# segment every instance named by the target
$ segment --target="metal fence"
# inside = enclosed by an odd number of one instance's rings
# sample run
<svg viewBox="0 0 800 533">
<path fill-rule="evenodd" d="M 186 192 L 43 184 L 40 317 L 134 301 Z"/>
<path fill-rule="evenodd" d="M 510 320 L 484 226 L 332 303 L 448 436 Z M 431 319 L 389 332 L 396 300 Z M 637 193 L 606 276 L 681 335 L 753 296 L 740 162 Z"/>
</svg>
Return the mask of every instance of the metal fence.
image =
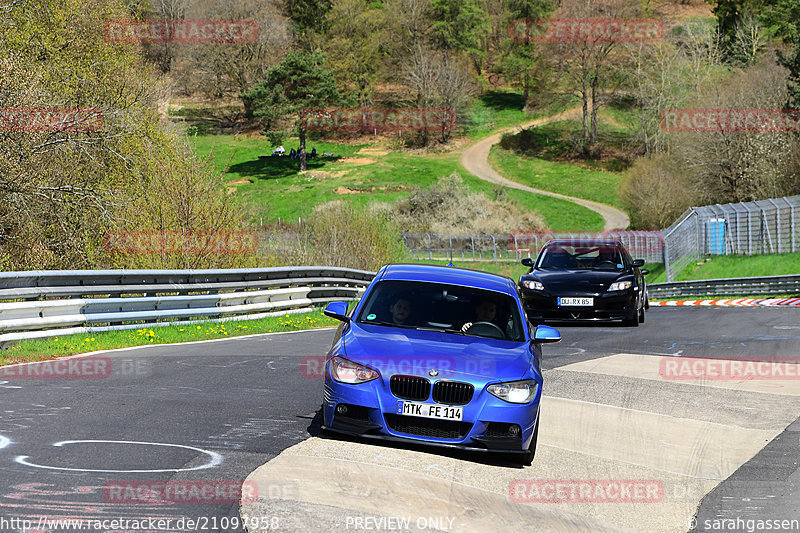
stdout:
<svg viewBox="0 0 800 533">
<path fill-rule="evenodd" d="M 689 264 L 707 255 L 746 254 L 746 255 L 796 252 L 800 247 L 800 232 L 797 227 L 800 217 L 800 195 L 796 196 L 742 203 L 720 204 L 690 208 L 664 232 L 664 259 L 667 282 L 671 282 Z"/>
<path fill-rule="evenodd" d="M 0 272 L 0 348 L 20 340 L 73 334 L 190 323 L 195 320 L 216 321 L 242 320 L 312 310 L 314 306 L 337 300 L 359 299 L 374 276 L 374 272 L 332 267 L 297 267 L 215 270 L 133 270 Z"/>
<path fill-rule="evenodd" d="M 554 238 L 572 239 L 587 238 L 620 239 L 635 259 L 642 259 L 650 263 L 663 263 L 663 239 L 660 231 L 620 231 L 618 232 L 586 233 L 519 232 L 504 234 L 466 235 L 423 233 L 403 233 L 402 237 L 407 248 L 415 260 L 426 259 L 473 261 L 517 261 L 524 257 L 534 257 L 546 242 Z"/>
</svg>

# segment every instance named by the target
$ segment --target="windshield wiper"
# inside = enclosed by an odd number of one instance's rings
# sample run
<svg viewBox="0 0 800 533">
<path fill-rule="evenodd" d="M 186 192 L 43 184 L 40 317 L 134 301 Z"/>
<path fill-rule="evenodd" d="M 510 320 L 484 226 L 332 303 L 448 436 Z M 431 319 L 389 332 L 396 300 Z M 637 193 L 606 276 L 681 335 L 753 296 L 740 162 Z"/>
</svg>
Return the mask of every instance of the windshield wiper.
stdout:
<svg viewBox="0 0 800 533">
<path fill-rule="evenodd" d="M 465 335 L 465 333 L 459 330 L 448 328 L 439 328 L 427 326 L 422 326 L 418 327 L 413 328 L 420 331 L 444 332 L 461 335 Z"/>
<path fill-rule="evenodd" d="M 374 320 L 369 321 L 358 321 L 359 324 L 384 326 L 400 328 L 409 329 L 417 329 L 415 326 L 407 325 L 396 324 L 392 322 L 380 321 Z"/>
</svg>

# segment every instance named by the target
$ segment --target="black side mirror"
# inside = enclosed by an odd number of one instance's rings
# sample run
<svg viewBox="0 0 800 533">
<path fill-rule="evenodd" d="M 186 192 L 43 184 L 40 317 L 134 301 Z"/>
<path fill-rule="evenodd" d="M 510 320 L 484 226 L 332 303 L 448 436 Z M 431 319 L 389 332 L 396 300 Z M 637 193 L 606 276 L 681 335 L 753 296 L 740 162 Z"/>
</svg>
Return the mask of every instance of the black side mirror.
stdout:
<svg viewBox="0 0 800 533">
<path fill-rule="evenodd" d="M 632 264 L 633 267 L 640 267 L 644 266 L 645 262 L 645 261 L 641 259 L 636 259 L 638 260 L 634 260 Z"/>
<path fill-rule="evenodd" d="M 531 268 L 533 267 L 533 260 L 530 258 L 524 258 L 521 260 L 521 264 L 524 266 Z"/>
<path fill-rule="evenodd" d="M 645 276 L 649 274 L 650 273 L 649 269 L 641 269 L 640 271 L 643 276 Z"/>
</svg>

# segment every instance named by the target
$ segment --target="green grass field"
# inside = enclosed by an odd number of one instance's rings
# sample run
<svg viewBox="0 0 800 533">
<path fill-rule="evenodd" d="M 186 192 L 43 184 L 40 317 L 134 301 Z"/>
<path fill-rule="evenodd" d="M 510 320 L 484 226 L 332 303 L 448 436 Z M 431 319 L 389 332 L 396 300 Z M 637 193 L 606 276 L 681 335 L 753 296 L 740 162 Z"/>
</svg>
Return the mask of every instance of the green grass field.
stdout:
<svg viewBox="0 0 800 533">
<path fill-rule="evenodd" d="M 510 91 L 495 90 L 487 92 L 477 97 L 466 114 L 467 137 L 472 140 L 479 140 L 499 130 L 508 128 L 542 117 L 559 113 L 571 107 L 579 104 L 579 100 L 574 96 L 568 95 L 562 95 L 541 109 L 531 112 L 524 111 L 523 108 L 525 103 L 521 93 Z"/>
<path fill-rule="evenodd" d="M 18 362 L 46 360 L 55 357 L 110 349 L 144 345 L 165 344 L 222 338 L 263 333 L 293 331 L 336 326 L 339 322 L 324 315 L 319 310 L 315 312 L 272 317 L 249 321 L 225 322 L 201 322 L 191 325 L 155 327 L 142 327 L 141 329 L 74 335 L 37 340 L 23 341 L 0 353 L 0 366 Z"/>
<path fill-rule="evenodd" d="M 299 161 L 287 157 L 258 159 L 259 155 L 271 153 L 271 149 L 261 137 L 196 135 L 189 138 L 199 157 L 213 156 L 214 166 L 223 176 L 224 183 L 249 209 L 256 221 L 263 219 L 264 223 L 280 220 L 291 222 L 308 215 L 315 205 L 338 199 L 362 205 L 372 202 L 392 202 L 407 194 L 416 187 L 425 187 L 457 170 L 473 191 L 493 196 L 493 185 L 468 174 L 460 164 L 460 152 L 426 153 L 381 150 L 378 145 L 357 153 L 367 146 L 312 142 L 307 145 L 317 147 L 318 153 L 331 152 L 338 158 L 318 158 L 309 161 L 309 171 L 299 174 Z M 603 226 L 603 218 L 593 211 L 569 202 L 509 189 L 508 196 L 525 208 L 539 212 L 550 228 L 556 231 L 583 230 L 600 230 Z M 288 139 L 284 147 L 297 145 L 296 139 Z"/>
<path fill-rule="evenodd" d="M 692 263 L 683 270 L 677 277 L 677 281 L 748 277 L 757 277 L 775 275 L 785 275 L 800 274 L 800 253 L 790 253 L 786 254 L 756 255 L 751 256 L 741 255 L 711 256 L 700 264 Z M 662 266 L 658 277 L 654 282 L 665 282 L 665 274 Z"/>
<path fill-rule="evenodd" d="M 510 180 L 535 188 L 621 207 L 617 193 L 617 187 L 621 174 L 598 170 L 593 170 L 572 164 L 535 158 L 522 157 L 509 151 L 496 146 L 491 149 L 489 160 L 492 166 Z"/>
</svg>

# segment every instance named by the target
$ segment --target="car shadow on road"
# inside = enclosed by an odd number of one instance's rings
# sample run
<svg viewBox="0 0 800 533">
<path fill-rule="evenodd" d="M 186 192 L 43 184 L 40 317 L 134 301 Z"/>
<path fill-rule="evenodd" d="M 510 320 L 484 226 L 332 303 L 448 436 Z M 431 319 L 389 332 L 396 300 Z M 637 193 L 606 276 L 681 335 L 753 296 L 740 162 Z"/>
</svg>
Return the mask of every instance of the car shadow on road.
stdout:
<svg viewBox="0 0 800 533">
<path fill-rule="evenodd" d="M 311 421 L 307 429 L 310 436 L 334 441 L 358 443 L 377 447 L 418 452 L 491 466 L 522 469 L 522 465 L 516 462 L 516 456 L 495 452 L 475 451 L 462 449 L 438 447 L 410 441 L 404 442 L 385 441 L 368 438 L 364 438 L 331 432 L 322 429 L 322 410 L 321 406 Z"/>
</svg>

